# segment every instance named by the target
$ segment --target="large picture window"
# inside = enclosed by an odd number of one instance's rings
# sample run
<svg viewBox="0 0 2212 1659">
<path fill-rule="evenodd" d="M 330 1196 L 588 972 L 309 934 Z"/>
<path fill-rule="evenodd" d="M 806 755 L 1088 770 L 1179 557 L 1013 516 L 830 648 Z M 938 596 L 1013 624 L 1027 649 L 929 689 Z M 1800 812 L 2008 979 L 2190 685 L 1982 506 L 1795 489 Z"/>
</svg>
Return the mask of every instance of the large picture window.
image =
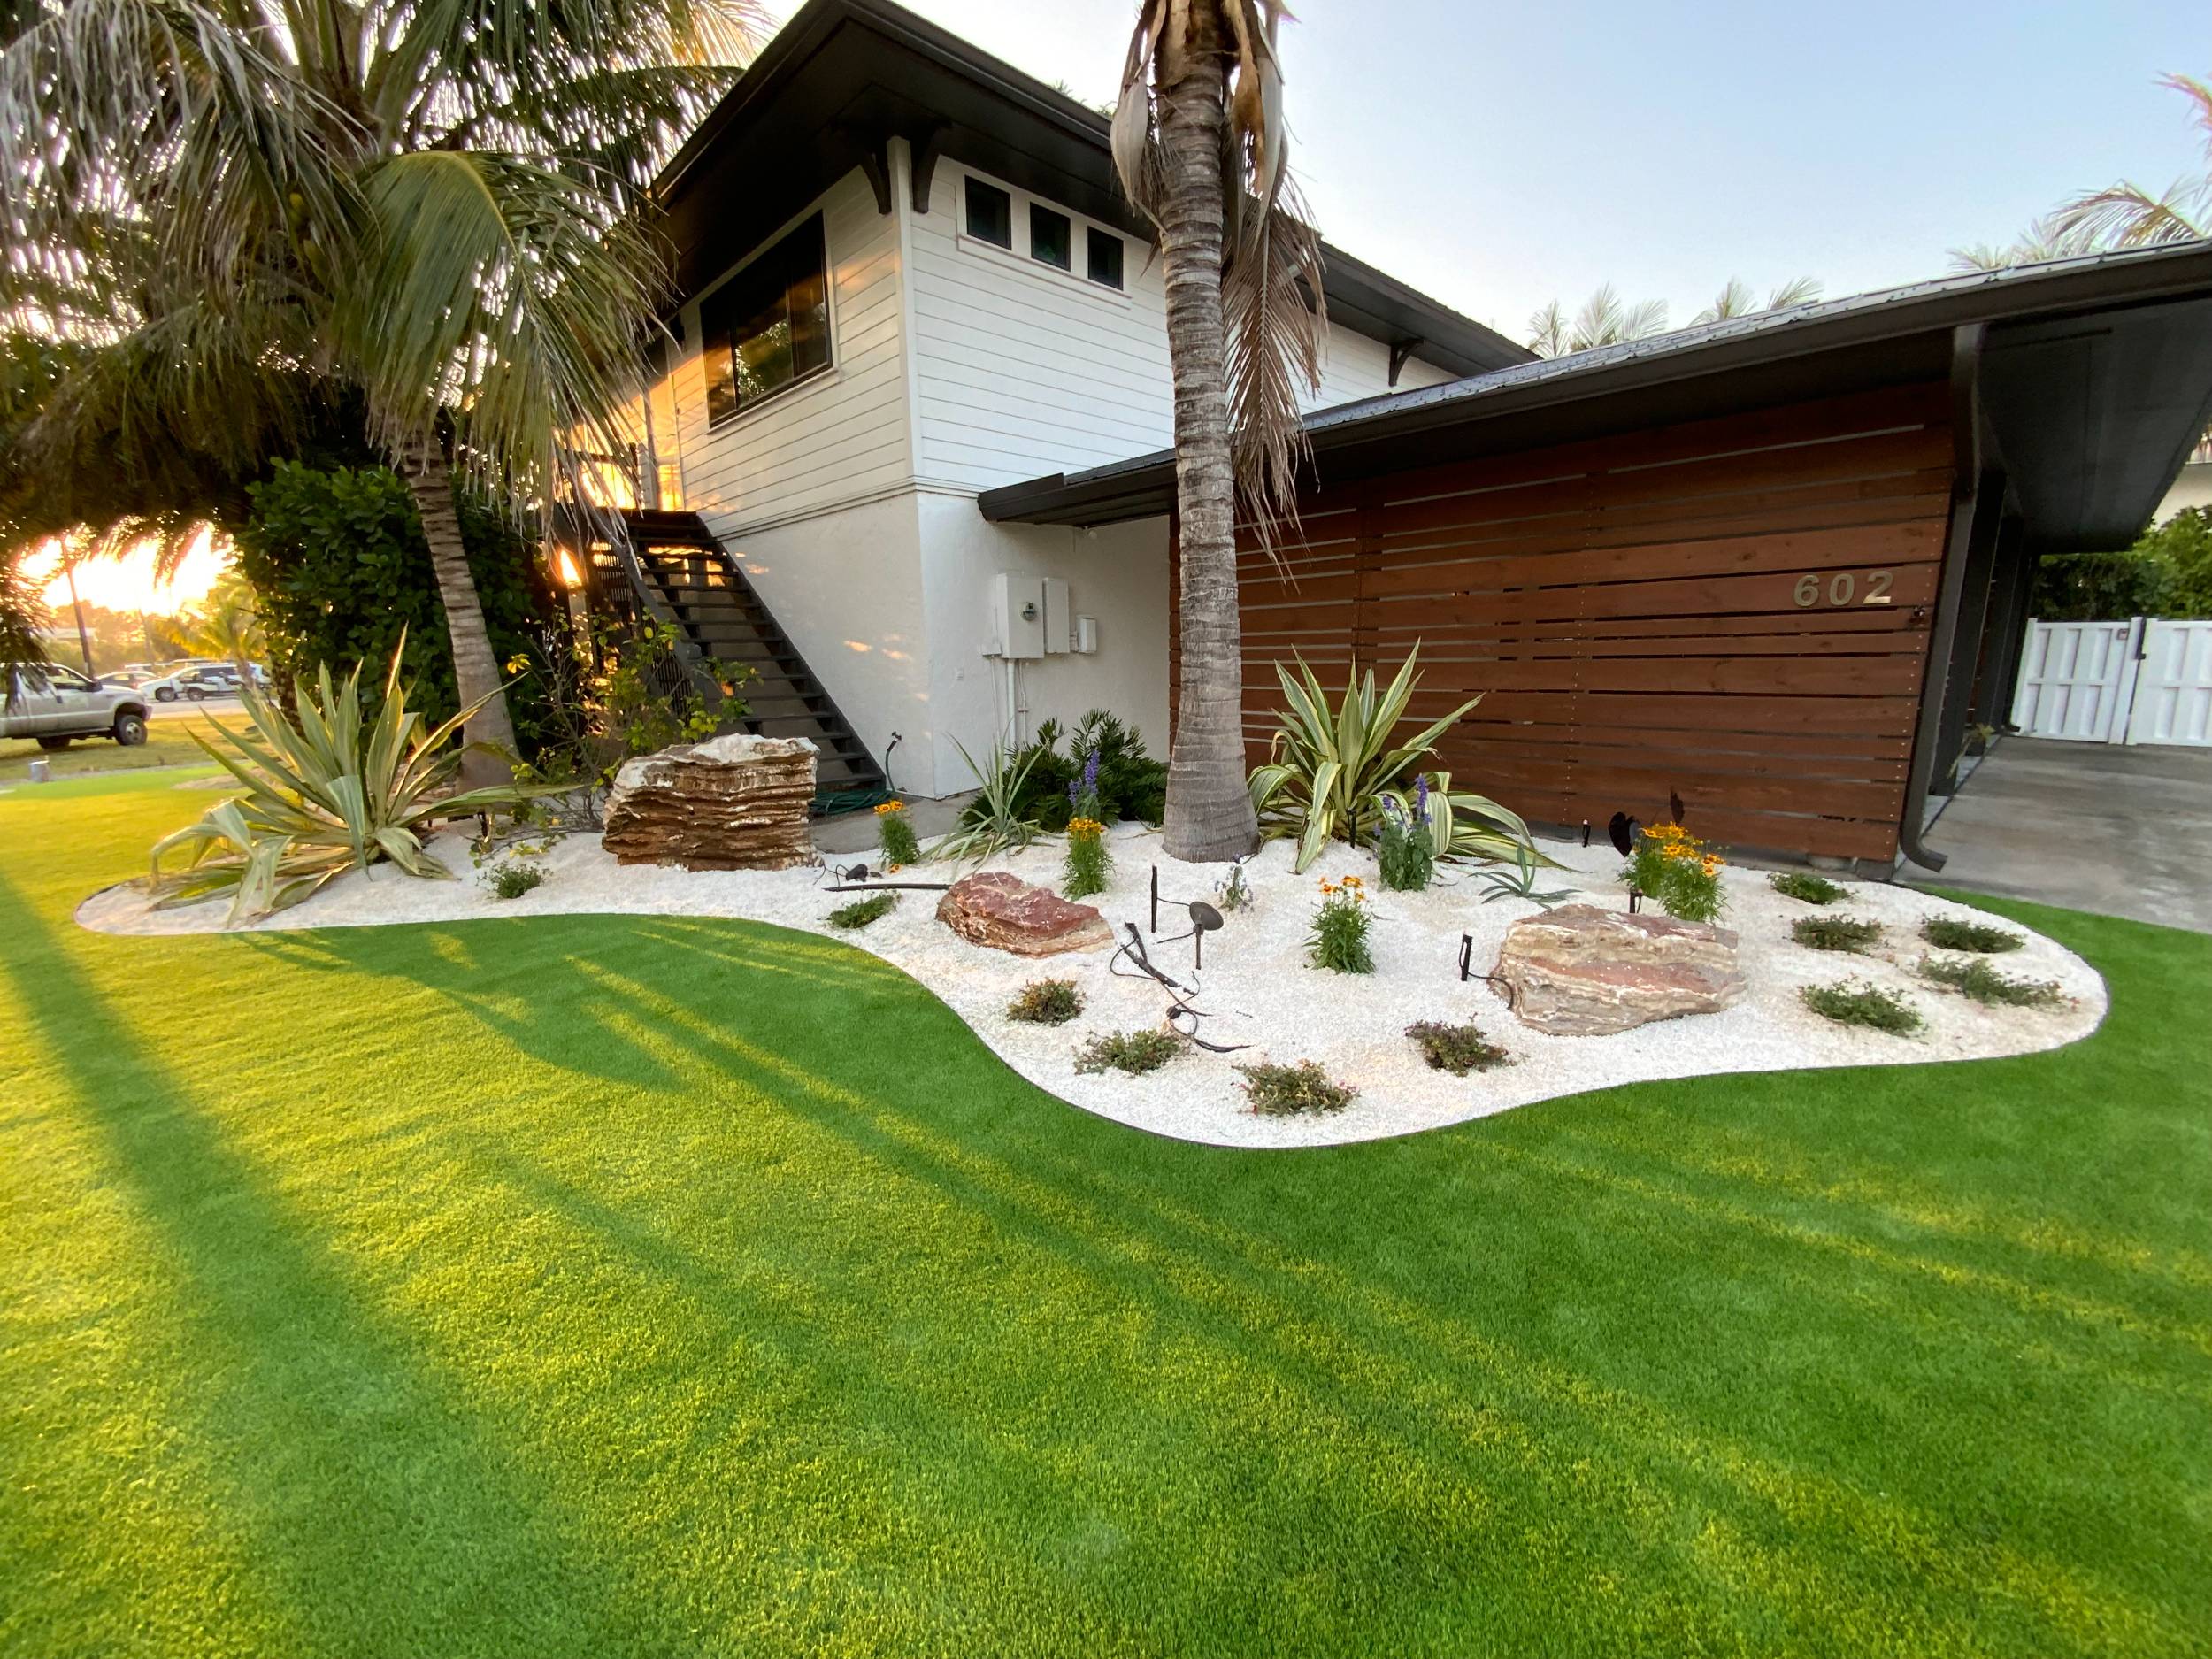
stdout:
<svg viewBox="0 0 2212 1659">
<path fill-rule="evenodd" d="M 823 220 L 818 214 L 777 242 L 702 303 L 702 330 L 709 421 L 725 419 L 832 365 Z"/>
</svg>

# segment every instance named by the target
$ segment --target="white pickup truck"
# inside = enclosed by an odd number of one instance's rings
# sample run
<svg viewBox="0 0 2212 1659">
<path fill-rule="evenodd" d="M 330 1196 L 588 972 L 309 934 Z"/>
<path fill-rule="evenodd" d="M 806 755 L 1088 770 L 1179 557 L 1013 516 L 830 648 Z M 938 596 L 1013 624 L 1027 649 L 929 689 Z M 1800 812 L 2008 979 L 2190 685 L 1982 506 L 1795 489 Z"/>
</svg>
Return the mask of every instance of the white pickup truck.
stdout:
<svg viewBox="0 0 2212 1659">
<path fill-rule="evenodd" d="M 78 738 L 106 738 L 128 747 L 146 741 L 148 707 L 145 699 L 131 687 L 104 686 L 71 669 L 52 664 L 5 665 L 4 703 L 0 703 L 0 739 L 35 739 L 42 748 L 58 751 Z"/>
</svg>

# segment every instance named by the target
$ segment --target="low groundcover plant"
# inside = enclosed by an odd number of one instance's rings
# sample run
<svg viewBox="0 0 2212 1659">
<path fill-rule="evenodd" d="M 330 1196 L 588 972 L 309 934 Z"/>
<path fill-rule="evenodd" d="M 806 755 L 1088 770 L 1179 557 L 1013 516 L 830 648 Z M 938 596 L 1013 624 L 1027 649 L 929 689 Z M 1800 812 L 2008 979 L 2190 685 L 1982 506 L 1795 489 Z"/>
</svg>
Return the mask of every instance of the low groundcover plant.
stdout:
<svg viewBox="0 0 2212 1659">
<path fill-rule="evenodd" d="M 1416 1042 L 1430 1068 L 1463 1076 L 1510 1063 L 1505 1048 L 1489 1040 L 1474 1023 L 1455 1024 L 1435 1021 L 1420 1021 L 1406 1028 L 1405 1034 Z"/>
<path fill-rule="evenodd" d="M 1039 979 L 1025 984 L 1006 1010 L 1007 1018 L 1017 1022 L 1056 1025 L 1066 1023 L 1081 1013 L 1086 1002 L 1073 979 Z"/>
<path fill-rule="evenodd" d="M 2001 973 L 1979 958 L 1959 962 L 1927 956 L 1918 964 L 1923 976 L 1985 1006 L 2051 1008 L 2061 1005 L 2066 998 L 2056 981 L 2036 981 Z"/>
<path fill-rule="evenodd" d="M 1255 1113 L 1269 1116 L 1331 1113 L 1346 1109 L 1357 1095 L 1357 1087 L 1333 1080 L 1317 1064 L 1310 1060 L 1290 1065 L 1259 1063 L 1236 1067 L 1245 1079 L 1241 1086 Z"/>
<path fill-rule="evenodd" d="M 901 895 L 895 892 L 882 892 L 845 905 L 831 912 L 827 918 L 830 925 L 843 930 L 856 930 L 868 926 L 889 912 L 898 902 Z"/>
<path fill-rule="evenodd" d="M 1778 893 L 1807 903 L 1824 906 L 1836 902 L 1844 896 L 1844 888 L 1821 876 L 1808 872 L 1793 871 L 1772 873 L 1769 878 L 1770 887 Z"/>
<path fill-rule="evenodd" d="M 1792 925 L 1792 937 L 1796 943 L 1820 951 L 1863 953 L 1879 942 L 1884 930 L 1878 921 L 1845 917 L 1816 916 L 1798 918 Z"/>
<path fill-rule="evenodd" d="M 1982 954 L 1994 954 L 2020 949 L 2025 942 L 2021 935 L 1996 927 L 1953 918 L 1932 917 L 1924 922 L 1921 932 L 1925 941 L 1940 949 Z"/>
<path fill-rule="evenodd" d="M 1082 1073 L 1096 1073 L 1113 1069 L 1137 1076 L 1157 1070 L 1184 1052 L 1187 1045 L 1184 1038 L 1166 1029 L 1155 1028 L 1100 1034 L 1090 1039 L 1075 1051 L 1075 1070 Z"/>
<path fill-rule="evenodd" d="M 1899 994 L 1861 981 L 1845 981 L 1835 985 L 1802 987 L 1800 997 L 1809 1010 L 1836 1023 L 1866 1027 L 1896 1035 L 1908 1035 L 1922 1029 L 1925 1022 L 1921 1014 Z"/>
</svg>

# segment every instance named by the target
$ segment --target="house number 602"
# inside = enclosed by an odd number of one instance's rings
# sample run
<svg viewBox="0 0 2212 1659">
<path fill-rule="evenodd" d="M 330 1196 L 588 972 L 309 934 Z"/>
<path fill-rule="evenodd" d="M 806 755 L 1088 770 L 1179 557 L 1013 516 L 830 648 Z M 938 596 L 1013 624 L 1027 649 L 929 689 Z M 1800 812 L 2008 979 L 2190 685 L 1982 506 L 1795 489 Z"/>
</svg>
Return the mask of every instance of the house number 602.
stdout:
<svg viewBox="0 0 2212 1659">
<path fill-rule="evenodd" d="M 1891 603 L 1890 591 L 1893 582 L 1893 572 L 1886 569 L 1866 572 L 1863 593 L 1859 573 L 1840 571 L 1824 578 L 1809 572 L 1799 578 L 1793 588 L 1793 602 L 1800 607 L 1811 607 L 1824 601 L 1831 606 L 1847 606 L 1854 603 L 1885 604 Z"/>
</svg>

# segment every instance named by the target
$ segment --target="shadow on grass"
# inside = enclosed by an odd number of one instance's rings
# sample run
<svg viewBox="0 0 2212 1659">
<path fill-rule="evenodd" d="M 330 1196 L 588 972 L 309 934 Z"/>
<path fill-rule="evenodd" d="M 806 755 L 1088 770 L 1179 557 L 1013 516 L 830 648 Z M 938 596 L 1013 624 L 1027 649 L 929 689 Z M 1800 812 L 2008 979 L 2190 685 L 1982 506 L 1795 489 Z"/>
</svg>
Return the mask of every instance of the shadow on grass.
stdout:
<svg viewBox="0 0 2212 1659">
<path fill-rule="evenodd" d="M 303 1650 L 417 1655 L 480 1644 L 493 1651 L 605 1650 L 654 1627 L 652 1612 L 631 1600 L 611 1563 L 573 1535 L 572 1525 L 499 1433 L 399 1329 L 347 1286 L 347 1265 L 274 1196 L 182 1080 L 166 1070 L 12 886 L 0 875 L 0 964 L 32 1026 L 17 1035 L 73 1059 L 71 1110 L 97 1131 L 111 1175 L 162 1246 L 159 1276 L 180 1286 L 194 1360 L 188 1375 L 167 1379 L 165 1410 L 228 1486 L 200 1496 L 250 1528 L 246 1603 L 267 1609 Z"/>
</svg>

